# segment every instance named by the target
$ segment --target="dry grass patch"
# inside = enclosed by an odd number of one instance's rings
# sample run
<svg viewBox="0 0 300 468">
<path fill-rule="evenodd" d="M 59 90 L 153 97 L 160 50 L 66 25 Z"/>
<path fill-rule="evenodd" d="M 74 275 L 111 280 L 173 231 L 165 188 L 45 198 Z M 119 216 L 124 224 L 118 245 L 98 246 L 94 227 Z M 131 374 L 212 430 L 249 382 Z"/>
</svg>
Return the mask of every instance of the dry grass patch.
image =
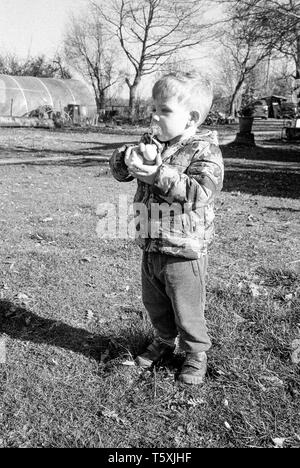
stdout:
<svg viewBox="0 0 300 468">
<path fill-rule="evenodd" d="M 3 167 L 0 179 L 1 234 L 0 325 L 7 351 L 6 364 L 0 364 L 0 446 L 8 447 L 274 447 L 280 438 L 284 447 L 300 447 L 299 406 L 300 383 L 297 344 L 300 340 L 298 247 L 299 207 L 296 197 L 277 196 L 277 191 L 266 194 L 254 178 L 245 178 L 246 183 L 233 190 L 235 179 L 228 181 L 217 205 L 217 235 L 210 259 L 207 311 L 208 324 L 213 341 L 206 384 L 200 388 L 185 388 L 174 380 L 183 356 L 178 352 L 171 362 L 163 363 L 151 372 L 142 372 L 123 363 L 139 352 L 151 339 L 152 331 L 141 303 L 140 280 L 140 252 L 130 240 L 100 240 L 96 233 L 98 203 L 115 202 L 121 190 L 131 199 L 135 184 L 120 186 L 97 163 L 89 165 L 51 165 Z"/>
</svg>

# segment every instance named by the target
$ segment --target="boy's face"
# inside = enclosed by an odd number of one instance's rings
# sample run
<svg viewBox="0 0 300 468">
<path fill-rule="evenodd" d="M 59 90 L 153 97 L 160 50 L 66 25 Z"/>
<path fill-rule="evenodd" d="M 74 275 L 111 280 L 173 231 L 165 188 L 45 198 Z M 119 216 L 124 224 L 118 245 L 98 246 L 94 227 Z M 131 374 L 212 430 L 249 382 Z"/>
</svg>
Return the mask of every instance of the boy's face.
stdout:
<svg viewBox="0 0 300 468">
<path fill-rule="evenodd" d="M 158 126 L 160 131 L 158 137 L 160 141 L 165 142 L 173 139 L 177 137 L 182 135 L 188 127 L 188 124 L 191 120 L 191 112 L 187 108 L 187 106 L 183 103 L 178 102 L 177 97 L 171 97 L 164 100 L 158 98 L 154 99 L 153 118 L 153 122 Z"/>
</svg>

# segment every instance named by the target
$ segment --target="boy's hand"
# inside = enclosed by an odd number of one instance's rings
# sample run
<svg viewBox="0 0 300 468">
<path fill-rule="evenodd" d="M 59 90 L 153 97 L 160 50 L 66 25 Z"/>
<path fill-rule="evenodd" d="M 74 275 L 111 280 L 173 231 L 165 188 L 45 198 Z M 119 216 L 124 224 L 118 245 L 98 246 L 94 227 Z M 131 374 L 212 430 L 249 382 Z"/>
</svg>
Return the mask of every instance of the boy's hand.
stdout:
<svg viewBox="0 0 300 468">
<path fill-rule="evenodd" d="M 140 153 L 139 155 L 139 146 L 132 146 L 128 147 L 125 153 L 125 156 L 124 161 L 127 166 L 129 171 L 135 167 L 141 167 L 139 166 L 143 164 L 143 159 L 141 155 Z"/>
<path fill-rule="evenodd" d="M 153 184 L 157 170 L 161 166 L 162 162 L 161 156 L 158 152 L 155 163 L 154 165 L 148 165 L 144 164 L 142 156 L 138 153 L 139 149 L 138 145 L 134 147 L 129 147 L 125 154 L 125 163 L 128 167 L 128 170 L 131 175 L 141 181 L 151 185 Z"/>
</svg>

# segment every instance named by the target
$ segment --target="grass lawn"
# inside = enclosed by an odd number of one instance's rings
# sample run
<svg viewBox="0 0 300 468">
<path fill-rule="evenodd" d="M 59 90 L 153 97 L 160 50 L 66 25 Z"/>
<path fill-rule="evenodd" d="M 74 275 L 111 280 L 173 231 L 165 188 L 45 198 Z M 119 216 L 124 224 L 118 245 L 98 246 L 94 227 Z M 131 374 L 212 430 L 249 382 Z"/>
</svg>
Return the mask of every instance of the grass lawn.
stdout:
<svg viewBox="0 0 300 468">
<path fill-rule="evenodd" d="M 127 448 L 254 447 L 300 447 L 299 399 L 300 395 L 300 302 L 299 203 L 300 145 L 287 146 L 276 140 L 260 141 L 259 147 L 251 149 L 222 145 L 226 168 L 224 189 L 216 205 L 216 237 L 210 256 L 207 308 L 207 318 L 213 345 L 209 355 L 208 377 L 204 387 L 184 387 L 173 379 L 183 359 L 178 352 L 172 361 L 146 372 L 124 364 L 140 351 L 151 338 L 151 328 L 141 302 L 140 281 L 141 253 L 131 240 L 101 240 L 96 234 L 98 205 L 104 202 L 116 203 L 120 194 L 127 194 L 130 201 L 136 184 L 120 184 L 111 178 L 106 164 L 91 160 L 43 162 L 1 167 L 0 184 L 0 263 L 0 447 L 123 447 Z M 17 130 L 1 130 L 3 138 L 0 146 L 3 158 L 58 154 L 107 154 L 122 142 L 136 140 L 132 135 L 70 134 Z"/>
</svg>

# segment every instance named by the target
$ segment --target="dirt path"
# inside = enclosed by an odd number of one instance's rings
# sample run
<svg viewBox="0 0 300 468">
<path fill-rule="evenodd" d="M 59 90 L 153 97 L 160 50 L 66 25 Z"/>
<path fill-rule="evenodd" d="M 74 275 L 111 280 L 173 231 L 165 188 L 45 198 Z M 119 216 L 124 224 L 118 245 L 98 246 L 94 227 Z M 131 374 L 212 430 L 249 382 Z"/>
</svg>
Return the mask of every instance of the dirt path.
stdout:
<svg viewBox="0 0 300 468">
<path fill-rule="evenodd" d="M 126 143 L 133 143 L 137 142 L 141 133 L 147 129 L 143 128 L 132 130 L 119 128 L 98 132 L 51 132 L 39 129 L 2 129 L 0 131 L 0 165 L 37 164 L 71 162 L 92 161 L 107 162 L 114 149 Z M 238 129 L 238 125 L 217 127 L 220 145 L 224 148 L 224 155 L 227 160 L 232 158 L 244 160 L 244 153 L 250 153 L 245 159 L 261 160 L 262 165 L 264 157 L 256 153 L 261 153 L 261 149 L 269 146 L 269 152 L 277 152 L 280 145 L 282 152 L 281 157 L 283 161 L 292 161 L 287 155 L 289 149 L 296 153 L 300 152 L 299 145 L 283 143 L 281 139 L 282 122 L 264 122 L 256 121 L 254 127 L 255 140 L 257 144 L 257 151 L 252 149 L 239 149 L 239 147 L 227 149 L 235 139 Z M 293 161 L 298 162 L 299 158 L 295 157 Z M 273 159 L 271 154 L 268 160 Z M 208 129 L 215 129 L 210 127 Z"/>
<path fill-rule="evenodd" d="M 41 157 L 21 158 L 23 159 L 18 158 L 0 159 L 0 166 L 7 165 L 18 165 L 33 164 L 57 162 L 70 161 L 91 161 L 108 162 L 108 157 L 104 156 L 55 156 L 51 157 Z"/>
</svg>

